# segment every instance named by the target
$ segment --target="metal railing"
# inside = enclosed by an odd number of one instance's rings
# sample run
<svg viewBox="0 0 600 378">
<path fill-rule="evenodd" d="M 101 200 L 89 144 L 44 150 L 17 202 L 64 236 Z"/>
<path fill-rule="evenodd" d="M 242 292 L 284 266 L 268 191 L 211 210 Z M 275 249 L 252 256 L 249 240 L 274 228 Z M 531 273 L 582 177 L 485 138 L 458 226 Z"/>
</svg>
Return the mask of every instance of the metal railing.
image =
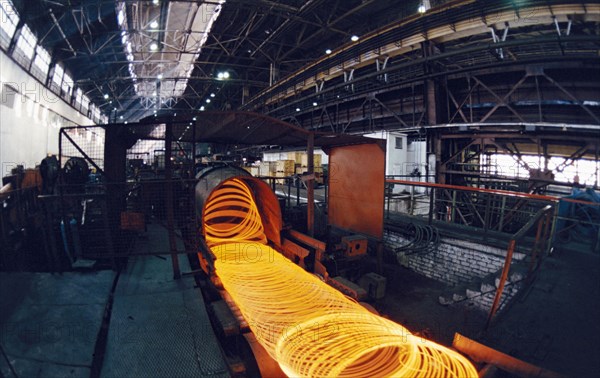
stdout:
<svg viewBox="0 0 600 378">
<path fill-rule="evenodd" d="M 514 233 L 529 221 L 533 215 L 547 204 L 556 202 L 559 198 L 549 196 L 483 188 L 440 184 L 416 181 L 399 180 L 387 179 L 388 189 L 386 196 L 386 219 L 391 220 L 395 216 L 401 214 L 427 218 L 429 225 L 434 221 L 451 224 L 457 224 L 485 231 L 493 231 L 504 233 Z"/>
<path fill-rule="evenodd" d="M 542 257 L 542 253 L 548 244 L 551 231 L 553 205 L 547 205 L 541 209 L 518 231 L 513 235 L 509 242 L 503 268 L 492 305 L 489 312 L 486 325 L 486 329 L 490 326 L 499 307 L 504 288 L 511 266 L 513 255 L 517 245 L 534 226 L 536 230 L 534 243 L 530 253 L 529 268 L 525 280 L 527 281 L 531 278 L 531 274 L 539 267 Z"/>
<path fill-rule="evenodd" d="M 495 233 L 509 237 L 523 228 L 544 207 L 551 204 L 554 209 L 551 228 L 550 240 L 565 245 L 571 240 L 565 236 L 574 227 L 583 227 L 590 230 L 589 234 L 595 234 L 595 240 L 587 240 L 591 251 L 597 252 L 600 248 L 600 203 L 570 198 L 494 189 L 440 184 L 428 182 L 388 179 L 385 201 L 385 218 L 388 223 L 403 217 L 417 217 L 425 220 L 431 225 L 434 221 L 438 226 L 449 225 L 457 225 L 476 231 L 486 233 Z M 587 211 L 572 211 L 568 213 L 560 213 L 558 209 L 561 202 L 593 210 Z M 531 239 L 535 236 L 532 230 L 528 230 L 527 236 Z M 550 242 L 546 248 L 548 253 L 554 245 Z"/>
</svg>

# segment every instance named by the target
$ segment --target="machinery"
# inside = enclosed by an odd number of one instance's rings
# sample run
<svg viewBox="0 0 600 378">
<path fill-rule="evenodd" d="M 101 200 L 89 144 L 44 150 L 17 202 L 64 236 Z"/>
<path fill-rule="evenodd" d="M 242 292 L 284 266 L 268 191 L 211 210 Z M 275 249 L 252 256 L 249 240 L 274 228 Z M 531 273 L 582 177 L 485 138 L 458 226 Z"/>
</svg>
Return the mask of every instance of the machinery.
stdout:
<svg viewBox="0 0 600 378">
<path fill-rule="evenodd" d="M 293 230 L 284 230 L 278 200 L 267 184 L 237 167 L 210 167 L 198 173 L 195 193 L 197 213 L 201 222 L 202 241 L 198 257 L 202 268 L 222 298 L 209 304 L 222 334 L 229 337 L 242 335 L 252 350 L 260 376 L 374 376 L 403 375 L 409 372 L 429 375 L 441 368 L 446 374 L 458 376 L 473 376 L 478 374 L 473 366 L 465 357 L 440 345 L 416 337 L 400 325 L 380 317 L 336 289 L 347 289 L 353 283 L 340 277 L 330 278 L 326 264 L 341 258 L 354 261 L 367 253 L 367 238 L 359 235 L 346 236 L 331 250 L 322 242 Z"/>
</svg>

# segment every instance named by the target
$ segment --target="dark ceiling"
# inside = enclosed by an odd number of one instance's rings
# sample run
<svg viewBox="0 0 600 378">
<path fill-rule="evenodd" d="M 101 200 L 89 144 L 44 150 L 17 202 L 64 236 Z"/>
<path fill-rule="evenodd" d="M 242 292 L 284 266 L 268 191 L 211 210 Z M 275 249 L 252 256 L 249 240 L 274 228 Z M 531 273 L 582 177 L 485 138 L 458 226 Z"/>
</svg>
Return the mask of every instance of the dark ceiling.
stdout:
<svg viewBox="0 0 600 378">
<path fill-rule="evenodd" d="M 398 1 L 370 0 L 289 0 L 280 1 L 259 0 L 227 0 L 196 63 L 186 90 L 173 108 L 180 109 L 198 109 L 210 92 L 218 94 L 211 105 L 211 109 L 236 108 L 274 80 L 281 78 L 324 55 L 326 49 L 334 50 L 350 42 L 350 36 L 354 34 L 360 36 L 415 13 L 420 4 L 420 0 Z M 128 74 L 128 63 L 121 37 L 121 31 L 117 22 L 116 1 L 103 0 L 13 0 L 16 8 L 55 60 L 64 64 L 75 80 L 94 103 L 105 106 L 104 110 L 109 110 L 102 95 L 108 92 L 116 99 L 120 114 L 126 114 L 129 119 L 139 118 L 148 114 L 148 109 L 142 109 Z M 233 77 L 226 82 L 216 80 L 216 73 L 227 69 Z M 150 3 L 150 0 L 126 1 L 129 5 L 136 3 Z M 432 6 L 441 1 L 431 1 Z M 179 1 L 201 3 L 197 1 Z"/>
</svg>

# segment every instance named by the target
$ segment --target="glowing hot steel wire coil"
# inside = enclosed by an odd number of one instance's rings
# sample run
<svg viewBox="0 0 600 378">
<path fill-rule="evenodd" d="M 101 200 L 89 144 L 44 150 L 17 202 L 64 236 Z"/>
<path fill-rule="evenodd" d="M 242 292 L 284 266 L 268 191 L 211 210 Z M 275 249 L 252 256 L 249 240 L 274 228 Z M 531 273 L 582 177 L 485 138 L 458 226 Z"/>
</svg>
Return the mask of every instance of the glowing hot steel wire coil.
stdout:
<svg viewBox="0 0 600 378">
<path fill-rule="evenodd" d="M 266 244 L 267 240 L 257 207 L 250 190 L 240 179 L 233 179 L 227 181 L 212 192 L 208 199 L 203 212 L 203 217 L 205 236 L 208 245 L 210 246 L 223 243 L 241 241 L 250 242 L 255 242 Z"/>
<path fill-rule="evenodd" d="M 205 214 L 205 234 L 210 247 L 217 259 L 215 263 L 216 271 L 224 287 L 236 303 L 260 343 L 279 364 L 287 375 L 294 377 L 476 377 L 477 373 L 472 364 L 463 356 L 438 344 L 413 335 L 403 326 L 373 314 L 335 289 L 326 284 L 266 245 L 259 213 L 249 188 L 240 180 L 234 179 L 221 186 L 208 199 Z"/>
</svg>

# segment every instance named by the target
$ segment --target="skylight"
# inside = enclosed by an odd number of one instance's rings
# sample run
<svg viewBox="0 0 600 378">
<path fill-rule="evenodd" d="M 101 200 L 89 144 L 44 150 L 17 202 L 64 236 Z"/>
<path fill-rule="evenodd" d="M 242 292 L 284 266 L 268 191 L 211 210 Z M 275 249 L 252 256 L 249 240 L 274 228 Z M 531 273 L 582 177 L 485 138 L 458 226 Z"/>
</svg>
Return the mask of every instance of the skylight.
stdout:
<svg viewBox="0 0 600 378">
<path fill-rule="evenodd" d="M 129 2 L 121 1 L 117 2 L 117 19 L 122 31 L 121 40 L 129 65 L 129 72 L 136 94 L 141 97 L 144 104 L 154 101 L 158 106 L 171 103 L 184 93 L 194 68 L 194 64 L 207 40 L 213 25 L 220 13 L 225 0 L 210 3 L 170 2 L 166 14 L 161 12 L 161 8 L 143 1 L 139 1 L 133 5 Z M 143 12 L 139 11 L 134 15 L 126 13 L 135 5 L 139 9 L 145 8 Z M 143 30 L 145 32 L 129 32 Z"/>
</svg>

